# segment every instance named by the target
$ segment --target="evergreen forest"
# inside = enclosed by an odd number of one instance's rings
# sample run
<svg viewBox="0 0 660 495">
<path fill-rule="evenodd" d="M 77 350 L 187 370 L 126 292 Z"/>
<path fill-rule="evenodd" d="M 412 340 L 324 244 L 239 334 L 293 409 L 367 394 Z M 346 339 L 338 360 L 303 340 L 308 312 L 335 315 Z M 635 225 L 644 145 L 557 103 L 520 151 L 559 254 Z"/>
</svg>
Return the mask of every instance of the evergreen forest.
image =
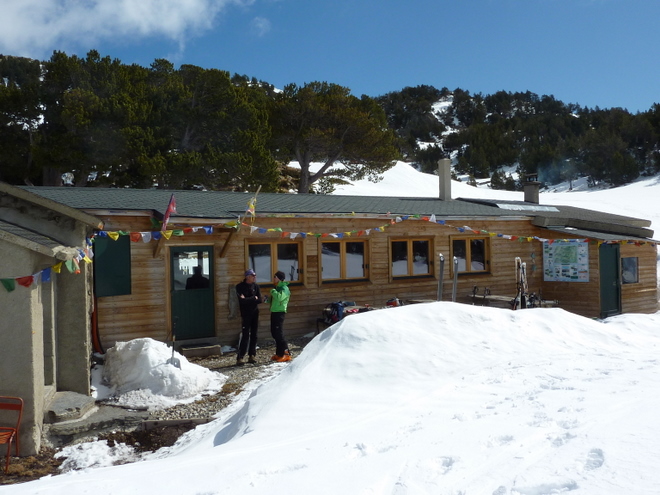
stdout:
<svg viewBox="0 0 660 495">
<path fill-rule="evenodd" d="M 182 189 L 289 191 L 327 193 L 340 181 L 368 178 L 375 180 L 397 160 L 403 160 L 425 172 L 435 172 L 439 158 L 451 157 L 456 173 L 490 181 L 491 188 L 518 189 L 526 176 L 534 175 L 547 185 L 586 176 L 591 184 L 623 185 L 641 176 L 660 173 L 660 104 L 634 115 L 622 108 L 592 109 L 559 101 L 552 96 L 501 91 L 491 95 L 471 94 L 465 90 L 416 86 L 379 96 L 352 96 L 350 89 L 328 82 L 314 82 L 277 89 L 269 83 L 242 75 L 190 65 L 175 66 L 165 59 L 155 60 L 150 67 L 124 64 L 92 50 L 83 58 L 55 51 L 48 61 L 0 55 L 0 180 L 13 184 Z M 297 161 L 300 167 L 289 167 L 290 161 Z"/>
</svg>

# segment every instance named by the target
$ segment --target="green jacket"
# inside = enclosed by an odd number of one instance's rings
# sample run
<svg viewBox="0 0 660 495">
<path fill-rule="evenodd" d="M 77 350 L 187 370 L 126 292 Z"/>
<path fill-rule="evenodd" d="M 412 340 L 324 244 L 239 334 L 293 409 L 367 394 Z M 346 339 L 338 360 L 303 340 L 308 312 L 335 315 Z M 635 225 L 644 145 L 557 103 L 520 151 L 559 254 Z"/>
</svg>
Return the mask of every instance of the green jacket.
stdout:
<svg viewBox="0 0 660 495">
<path fill-rule="evenodd" d="M 275 288 L 271 289 L 270 306 L 271 312 L 287 312 L 287 308 L 290 297 L 290 291 L 288 287 L 289 282 L 285 281 L 281 281 Z"/>
</svg>

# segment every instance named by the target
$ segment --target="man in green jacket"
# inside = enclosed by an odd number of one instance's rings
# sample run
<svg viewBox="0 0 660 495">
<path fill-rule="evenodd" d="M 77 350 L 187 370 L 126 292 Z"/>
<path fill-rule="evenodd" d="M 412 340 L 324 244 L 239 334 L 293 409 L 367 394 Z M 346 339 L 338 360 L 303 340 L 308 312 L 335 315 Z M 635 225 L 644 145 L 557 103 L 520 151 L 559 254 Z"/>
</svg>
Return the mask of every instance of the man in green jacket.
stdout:
<svg viewBox="0 0 660 495">
<path fill-rule="evenodd" d="M 286 275 L 281 271 L 277 271 L 273 277 L 274 288 L 271 289 L 270 298 L 271 322 L 271 334 L 275 341 L 276 345 L 276 354 L 272 356 L 272 360 L 278 362 L 285 362 L 291 360 L 289 349 L 283 334 L 283 325 L 290 297 L 289 283 L 285 281 Z"/>
</svg>

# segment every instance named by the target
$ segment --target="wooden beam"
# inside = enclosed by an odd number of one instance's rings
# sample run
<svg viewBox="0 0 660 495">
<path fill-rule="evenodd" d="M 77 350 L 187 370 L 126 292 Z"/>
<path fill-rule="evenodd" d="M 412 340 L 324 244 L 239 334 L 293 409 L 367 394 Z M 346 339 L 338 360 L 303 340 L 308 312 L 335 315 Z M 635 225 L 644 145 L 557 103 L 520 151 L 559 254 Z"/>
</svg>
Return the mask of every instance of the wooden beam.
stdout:
<svg viewBox="0 0 660 495">
<path fill-rule="evenodd" d="M 162 248 L 163 244 L 165 240 L 164 237 L 161 236 L 161 237 L 157 242 L 155 247 L 154 248 L 153 257 L 155 258 L 159 255 Z"/>
<path fill-rule="evenodd" d="M 221 258 L 225 257 L 227 251 L 231 240 L 234 235 L 236 231 L 236 229 L 231 229 L 227 238 L 219 254 L 219 258 Z"/>
</svg>

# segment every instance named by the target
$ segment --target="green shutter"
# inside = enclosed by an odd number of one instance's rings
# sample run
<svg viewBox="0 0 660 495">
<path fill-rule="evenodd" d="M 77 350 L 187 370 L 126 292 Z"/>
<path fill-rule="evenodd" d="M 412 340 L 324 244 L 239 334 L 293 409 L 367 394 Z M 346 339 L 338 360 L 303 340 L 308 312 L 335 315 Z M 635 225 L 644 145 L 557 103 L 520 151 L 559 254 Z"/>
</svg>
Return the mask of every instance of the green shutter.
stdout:
<svg viewBox="0 0 660 495">
<path fill-rule="evenodd" d="M 97 297 L 124 295 L 131 294 L 131 267 L 130 240 L 129 236 L 121 236 L 115 241 L 109 238 L 101 237 L 96 237 L 94 241 L 94 263 L 95 291 Z"/>
</svg>

